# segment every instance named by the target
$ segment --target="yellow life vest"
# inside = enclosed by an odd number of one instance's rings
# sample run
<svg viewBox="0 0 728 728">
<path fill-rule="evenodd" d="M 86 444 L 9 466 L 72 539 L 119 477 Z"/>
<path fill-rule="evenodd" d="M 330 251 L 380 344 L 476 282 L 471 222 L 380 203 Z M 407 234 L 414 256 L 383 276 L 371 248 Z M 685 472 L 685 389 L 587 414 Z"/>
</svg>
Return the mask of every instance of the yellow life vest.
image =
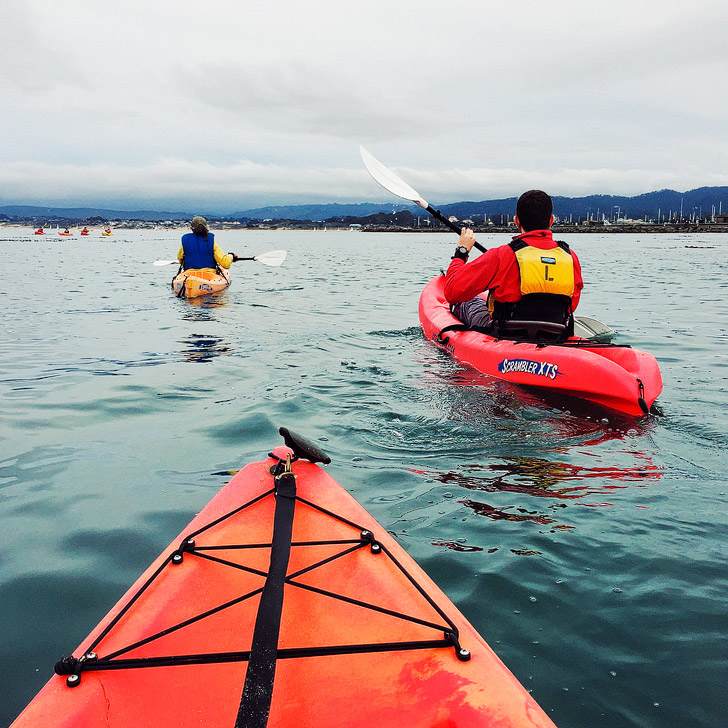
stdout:
<svg viewBox="0 0 728 728">
<path fill-rule="evenodd" d="M 573 259 L 567 244 L 558 240 L 556 248 L 545 250 L 529 245 L 524 240 L 516 239 L 509 244 L 515 255 L 519 268 L 521 297 L 518 301 L 511 303 L 495 301 L 489 294 L 488 305 L 495 331 L 508 320 L 542 321 L 555 323 L 567 326 L 567 334 L 572 332 L 572 298 L 575 288 Z"/>
<path fill-rule="evenodd" d="M 531 246 L 523 241 L 515 241 L 509 244 L 514 252 L 519 267 L 520 277 L 520 288 L 522 296 L 535 293 L 543 293 L 567 296 L 571 298 L 574 292 L 574 268 L 573 259 L 567 245 L 563 243 L 558 243 L 556 248 L 545 250 Z"/>
</svg>

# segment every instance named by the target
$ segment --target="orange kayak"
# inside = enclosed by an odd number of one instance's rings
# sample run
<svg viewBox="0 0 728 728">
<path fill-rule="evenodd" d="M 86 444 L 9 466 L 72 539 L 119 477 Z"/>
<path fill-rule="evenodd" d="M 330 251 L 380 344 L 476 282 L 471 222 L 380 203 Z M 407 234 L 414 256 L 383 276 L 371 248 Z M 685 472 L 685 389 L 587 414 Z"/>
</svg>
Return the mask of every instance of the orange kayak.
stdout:
<svg viewBox="0 0 728 728">
<path fill-rule="evenodd" d="M 229 269 L 219 268 L 220 272 L 210 268 L 202 269 L 189 269 L 181 271 L 173 278 L 172 287 L 177 297 L 193 298 L 221 291 L 228 287 L 231 281 Z"/>
<path fill-rule="evenodd" d="M 554 728 L 554 724 L 447 597 L 394 540 L 340 485 L 314 463 L 330 460 L 313 444 L 281 427 L 287 445 L 276 448 L 266 460 L 245 466 L 189 524 L 73 653 L 56 664 L 56 673 L 19 717 L 12 728 L 90 728 L 167 727 L 338 728 L 361 725 L 394 728 Z"/>
</svg>

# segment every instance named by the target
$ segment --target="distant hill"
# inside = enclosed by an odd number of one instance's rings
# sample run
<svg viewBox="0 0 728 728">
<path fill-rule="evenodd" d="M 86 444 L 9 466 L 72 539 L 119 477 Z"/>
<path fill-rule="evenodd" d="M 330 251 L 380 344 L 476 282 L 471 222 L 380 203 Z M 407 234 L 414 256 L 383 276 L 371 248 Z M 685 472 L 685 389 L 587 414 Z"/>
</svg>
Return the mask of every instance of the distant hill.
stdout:
<svg viewBox="0 0 728 728">
<path fill-rule="evenodd" d="M 728 212 L 728 187 L 703 187 L 685 192 L 679 192 L 667 189 L 631 197 L 611 195 L 594 195 L 576 198 L 557 196 L 553 197 L 555 214 L 563 220 L 572 215 L 574 220 L 590 217 L 600 220 L 603 213 L 608 218 L 618 215 L 635 219 L 651 218 L 656 219 L 659 213 L 662 218 L 666 218 L 670 212 L 679 214 L 681 210 L 684 218 L 689 218 L 693 212 L 704 217 L 711 215 L 713 205 L 717 211 Z M 501 215 L 514 215 L 517 197 L 477 202 L 461 202 L 440 206 L 443 214 L 456 216 L 460 219 L 486 214 L 490 217 Z"/>
<path fill-rule="evenodd" d="M 672 212 L 674 217 L 682 213 L 684 220 L 699 215 L 703 218 L 710 217 L 714 207 L 716 212 L 728 213 L 728 186 L 699 188 L 684 192 L 665 189 L 636 196 L 594 195 L 576 198 L 559 196 L 554 197 L 555 214 L 562 220 L 601 219 L 602 215 L 612 218 L 618 215 L 635 219 L 657 219 L 658 215 L 664 220 Z M 409 211 L 416 215 L 425 213 L 417 206 L 394 200 L 390 203 L 341 203 L 270 206 L 244 210 L 228 215 L 206 214 L 211 219 L 222 220 L 226 219 L 323 221 L 335 218 L 362 218 L 382 212 L 387 213 Z M 19 205 L 0 206 L 0 218 L 20 218 L 81 220 L 97 217 L 107 220 L 182 221 L 191 219 L 192 213 L 148 210 L 125 211 L 87 207 L 66 208 Z M 442 213 L 462 220 L 470 218 L 477 222 L 485 215 L 496 221 L 498 216 L 513 216 L 515 209 L 516 197 L 478 201 L 463 201 L 439 206 Z"/>
<path fill-rule="evenodd" d="M 563 219 L 573 216 L 574 220 L 590 217 L 601 219 L 602 213 L 608 217 L 619 215 L 636 219 L 657 218 L 658 211 L 663 218 L 671 212 L 679 214 L 682 205 L 683 217 L 688 218 L 694 210 L 704 216 L 711 216 L 712 207 L 728 212 L 728 187 L 703 187 L 685 192 L 663 190 L 632 197 L 609 195 L 594 195 L 576 198 L 557 196 L 553 197 L 555 214 Z M 340 217 L 363 217 L 377 213 L 407 210 L 416 214 L 423 214 L 418 206 L 403 204 L 385 204 L 361 203 L 357 204 L 336 204 L 273 206 L 253 209 L 235 213 L 230 217 L 258 219 L 323 220 Z M 461 220 L 469 218 L 481 219 L 484 214 L 491 218 L 501 215 L 511 216 L 515 213 L 516 197 L 479 201 L 465 201 L 442 205 L 438 208 L 447 216 L 454 216 Z"/>
</svg>

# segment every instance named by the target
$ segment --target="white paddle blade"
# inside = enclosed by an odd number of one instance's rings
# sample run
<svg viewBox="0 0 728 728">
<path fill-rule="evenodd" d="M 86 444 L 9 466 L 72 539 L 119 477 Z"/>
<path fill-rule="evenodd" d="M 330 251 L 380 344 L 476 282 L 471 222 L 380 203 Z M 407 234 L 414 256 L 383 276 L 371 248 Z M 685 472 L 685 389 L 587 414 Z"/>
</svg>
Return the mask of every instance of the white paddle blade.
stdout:
<svg viewBox="0 0 728 728">
<path fill-rule="evenodd" d="M 284 250 L 272 250 L 254 257 L 254 260 L 269 266 L 276 267 L 281 266 L 285 260 L 288 252 Z"/>
<path fill-rule="evenodd" d="M 415 190 L 375 158 L 362 146 L 360 146 L 360 153 L 365 166 L 373 179 L 390 192 L 399 197 L 412 201 L 423 209 L 427 209 L 429 205 Z"/>
<path fill-rule="evenodd" d="M 167 261 L 163 260 L 157 260 L 153 262 L 154 267 L 155 266 L 164 266 L 174 264 L 179 264 L 179 260 L 171 260 Z"/>
<path fill-rule="evenodd" d="M 605 324 L 598 320 L 590 317 L 583 316 L 574 316 L 574 334 L 582 338 L 598 342 L 609 341 L 616 335 L 615 331 Z"/>
</svg>

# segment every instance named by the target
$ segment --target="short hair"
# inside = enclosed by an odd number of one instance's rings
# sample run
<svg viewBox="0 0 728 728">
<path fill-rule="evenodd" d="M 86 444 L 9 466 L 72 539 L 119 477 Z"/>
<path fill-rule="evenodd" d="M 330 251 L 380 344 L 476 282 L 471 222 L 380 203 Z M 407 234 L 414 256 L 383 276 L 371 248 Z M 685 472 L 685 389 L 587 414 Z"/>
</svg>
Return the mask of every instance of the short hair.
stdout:
<svg viewBox="0 0 728 728">
<path fill-rule="evenodd" d="M 553 205 L 551 197 L 541 190 L 529 190 L 521 195 L 518 199 L 516 207 L 516 214 L 519 220 L 520 226 L 526 231 L 545 229 L 549 227 L 553 210 Z"/>
</svg>

